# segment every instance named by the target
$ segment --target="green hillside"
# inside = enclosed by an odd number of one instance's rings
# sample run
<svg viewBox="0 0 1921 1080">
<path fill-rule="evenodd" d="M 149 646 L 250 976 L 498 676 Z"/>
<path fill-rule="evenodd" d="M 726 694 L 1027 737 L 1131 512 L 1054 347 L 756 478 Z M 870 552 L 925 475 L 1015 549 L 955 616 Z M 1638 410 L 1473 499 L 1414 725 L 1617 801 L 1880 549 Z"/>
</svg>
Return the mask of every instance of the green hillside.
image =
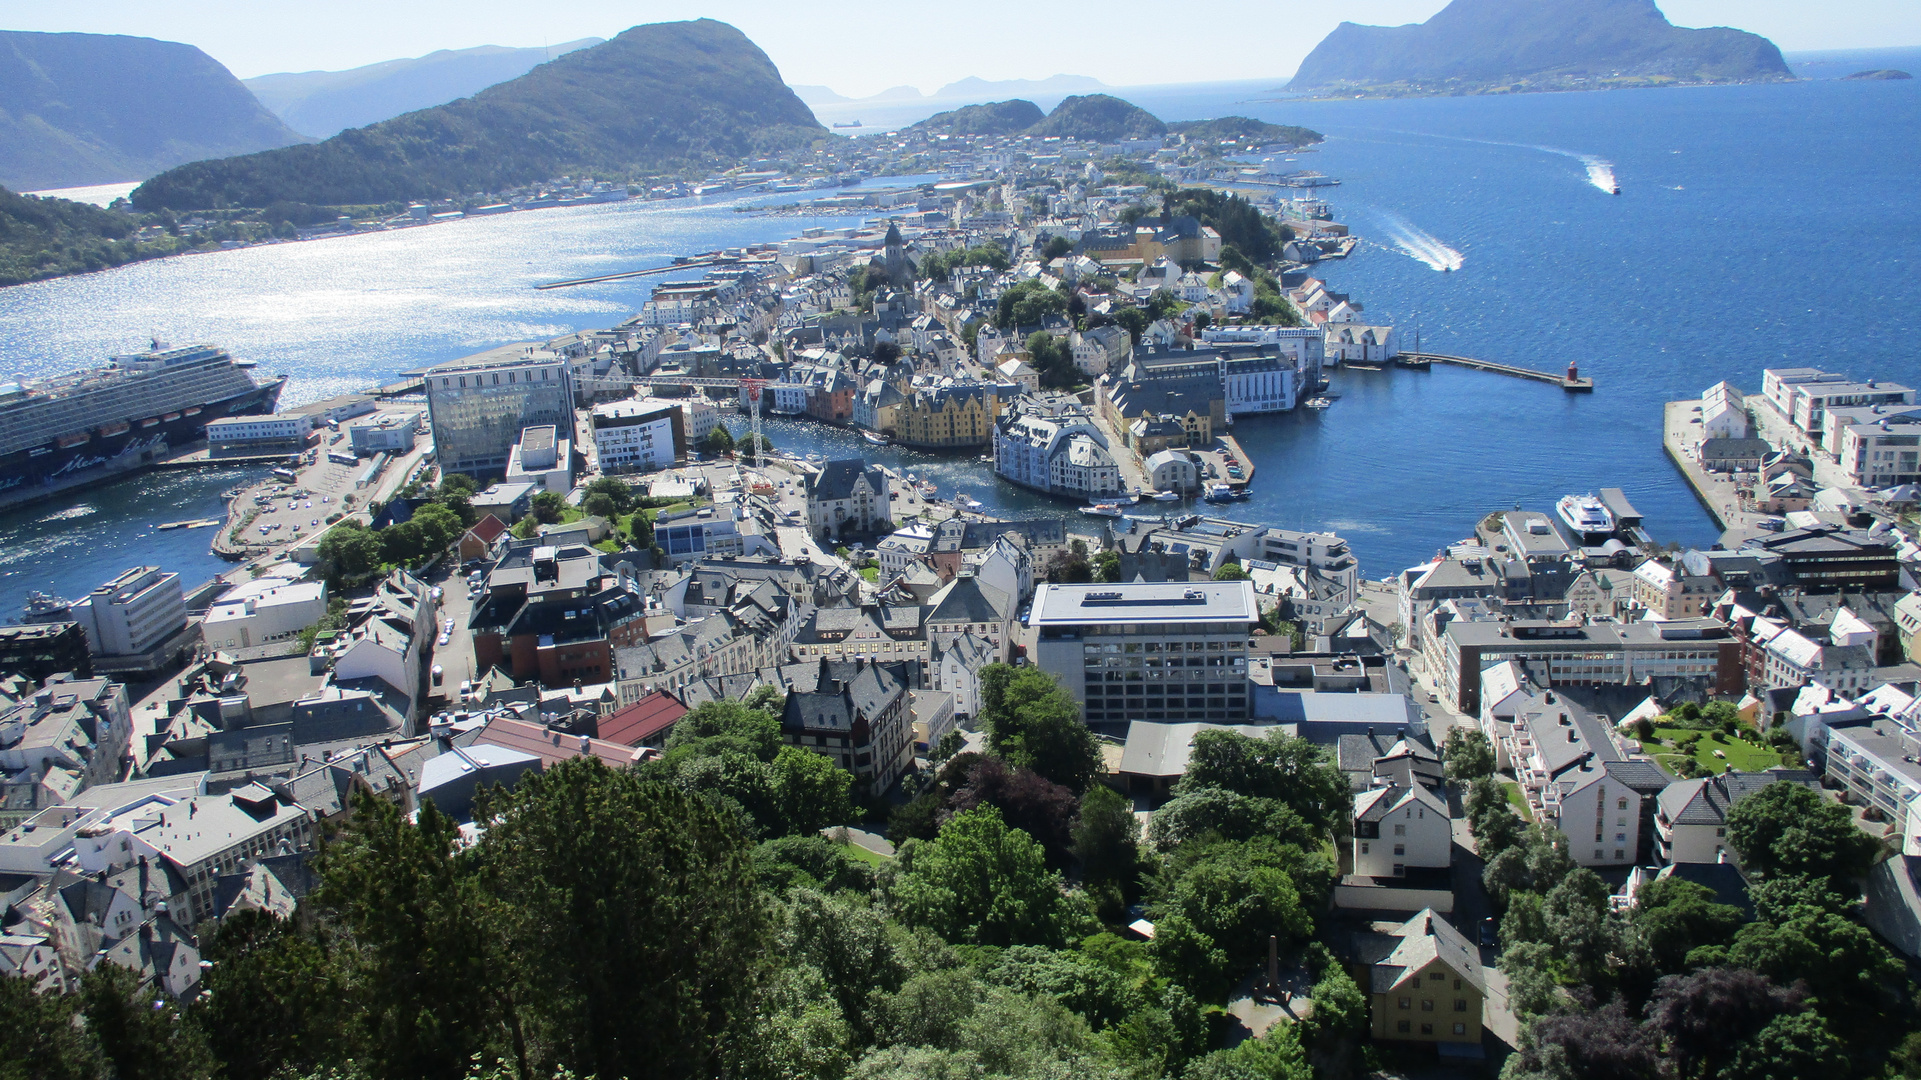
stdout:
<svg viewBox="0 0 1921 1080">
<path fill-rule="evenodd" d="M 569 54 L 474 96 L 336 135 L 321 143 L 183 166 L 154 178 L 135 191 L 131 200 L 138 208 L 187 210 L 261 206 L 280 201 L 326 206 L 366 204 L 494 191 L 566 174 L 623 177 L 700 168 L 809 144 L 827 134 L 810 111 L 782 82 L 773 62 L 741 32 L 725 23 L 705 20 L 637 26 L 598 46 Z"/>
<path fill-rule="evenodd" d="M 175 236 L 164 236 L 144 244 L 133 240 L 136 224 L 128 215 L 69 200 L 24 196 L 0 187 L 0 286 L 116 266 L 137 260 L 171 254 L 188 246 Z"/>
<path fill-rule="evenodd" d="M 1168 131 L 1185 137 L 1189 142 L 1207 146 L 1228 142 L 1261 145 L 1284 144 L 1297 147 L 1315 144 L 1325 140 L 1322 134 L 1303 127 L 1272 124 L 1237 115 L 1206 120 L 1173 122 L 1167 125 Z"/>
<path fill-rule="evenodd" d="M 1067 97 L 1042 121 L 1031 130 L 1033 135 L 1068 137 L 1092 141 L 1109 142 L 1130 138 L 1149 138 L 1165 134 L 1168 126 L 1146 111 L 1124 100 L 1104 94 Z"/>
<path fill-rule="evenodd" d="M 968 106 L 937 114 L 917 124 L 916 128 L 958 135 L 974 135 L 985 136 L 1018 134 L 1042 122 L 1045 115 L 1037 105 L 1023 98 Z"/>
</svg>

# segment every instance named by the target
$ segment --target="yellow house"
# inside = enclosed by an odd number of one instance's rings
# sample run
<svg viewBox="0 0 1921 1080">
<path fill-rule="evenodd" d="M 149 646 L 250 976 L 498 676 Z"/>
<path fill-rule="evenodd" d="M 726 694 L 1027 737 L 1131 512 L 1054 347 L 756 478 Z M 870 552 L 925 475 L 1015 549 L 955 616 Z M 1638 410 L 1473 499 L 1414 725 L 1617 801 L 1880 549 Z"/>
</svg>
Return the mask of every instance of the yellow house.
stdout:
<svg viewBox="0 0 1921 1080">
<path fill-rule="evenodd" d="M 895 441 L 903 445 L 940 449 L 975 448 L 991 444 L 1000 402 L 992 386 L 983 382 L 945 386 L 915 391 L 901 403 L 895 417 Z"/>
<path fill-rule="evenodd" d="M 1481 1045 L 1485 989 L 1478 949 L 1443 917 L 1428 908 L 1380 939 L 1379 946 L 1387 953 L 1371 964 L 1372 1035 L 1376 1040 Z"/>
</svg>

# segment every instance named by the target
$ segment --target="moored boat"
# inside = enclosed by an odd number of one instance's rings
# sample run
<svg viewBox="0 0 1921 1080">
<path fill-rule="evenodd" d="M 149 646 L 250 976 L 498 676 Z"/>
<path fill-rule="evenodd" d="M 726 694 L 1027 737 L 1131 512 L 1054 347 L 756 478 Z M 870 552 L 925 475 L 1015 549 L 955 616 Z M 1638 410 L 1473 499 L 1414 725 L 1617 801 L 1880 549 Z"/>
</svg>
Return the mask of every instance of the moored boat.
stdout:
<svg viewBox="0 0 1921 1080">
<path fill-rule="evenodd" d="M 1583 495 L 1570 494 L 1559 500 L 1556 505 L 1557 514 L 1577 539 L 1584 543 L 1598 543 L 1614 533 L 1616 525 L 1613 515 L 1599 498 L 1590 493 Z"/>
<path fill-rule="evenodd" d="M 1169 490 L 1155 492 L 1152 497 L 1156 501 L 1179 501 L 1182 497 L 1181 493 Z"/>
<path fill-rule="evenodd" d="M 1086 515 L 1118 518 L 1122 516 L 1122 511 L 1118 505 L 1113 503 L 1100 503 L 1080 508 L 1081 512 Z"/>
</svg>

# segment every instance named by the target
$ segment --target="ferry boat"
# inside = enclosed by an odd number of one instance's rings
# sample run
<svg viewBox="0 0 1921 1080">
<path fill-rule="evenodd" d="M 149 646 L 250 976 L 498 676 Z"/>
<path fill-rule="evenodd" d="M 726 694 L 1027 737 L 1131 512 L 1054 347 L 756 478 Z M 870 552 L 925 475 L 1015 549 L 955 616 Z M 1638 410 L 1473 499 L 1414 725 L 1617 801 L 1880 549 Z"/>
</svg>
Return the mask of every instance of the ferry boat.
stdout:
<svg viewBox="0 0 1921 1080">
<path fill-rule="evenodd" d="M 1557 514 L 1576 537 L 1584 544 L 1600 542 L 1615 532 L 1616 524 L 1613 515 L 1594 494 L 1578 495 L 1570 494 L 1562 498 L 1556 505 Z"/>
<path fill-rule="evenodd" d="M 1119 518 L 1123 513 L 1119 506 L 1113 503 L 1100 503 L 1081 508 L 1081 513 L 1092 516 Z"/>
<path fill-rule="evenodd" d="M 1237 489 L 1225 483 L 1214 483 L 1209 486 L 1206 493 L 1203 497 L 1204 501 L 1211 503 L 1217 503 L 1242 500 L 1249 497 L 1247 492 L 1243 489 Z"/>
<path fill-rule="evenodd" d="M 207 344 L 172 347 L 155 340 L 147 352 L 111 358 L 108 364 L 39 380 L 0 383 L 0 491 L 21 490 L 56 491 L 91 478 L 88 471 L 98 466 L 134 467 L 162 452 L 201 439 L 207 421 L 226 416 L 271 413 L 287 380 L 284 375 L 262 384 L 224 350 Z"/>
</svg>

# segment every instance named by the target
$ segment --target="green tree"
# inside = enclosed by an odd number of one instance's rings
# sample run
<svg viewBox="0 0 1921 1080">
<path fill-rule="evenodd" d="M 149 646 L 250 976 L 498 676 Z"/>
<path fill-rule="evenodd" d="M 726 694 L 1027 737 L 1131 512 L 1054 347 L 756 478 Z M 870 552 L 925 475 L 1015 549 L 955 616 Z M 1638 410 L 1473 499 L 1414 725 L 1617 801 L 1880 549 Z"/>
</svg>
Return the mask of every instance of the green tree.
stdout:
<svg viewBox="0 0 1921 1080">
<path fill-rule="evenodd" d="M 1348 782 L 1324 748 L 1276 729 L 1259 739 L 1226 729 L 1210 729 L 1195 734 L 1187 771 L 1176 788 L 1181 794 L 1207 787 L 1219 787 L 1254 797 L 1280 800 L 1316 829 L 1328 829 L 1347 814 L 1352 801 Z"/>
<path fill-rule="evenodd" d="M 1486 736 L 1478 731 L 1455 726 L 1450 732 L 1442 749 L 1448 778 L 1458 784 L 1467 784 L 1484 777 L 1491 777 L 1495 770 L 1495 756 L 1491 745 Z"/>
<path fill-rule="evenodd" d="M 728 821 L 696 799 L 583 755 L 539 773 L 524 774 L 512 790 L 487 789 L 476 803 L 476 818 L 490 824 L 479 846 L 511 958 L 511 973 L 546 1055 L 583 1075 L 679 1077 L 711 1076 L 717 1065 L 718 1045 L 733 1022 L 750 1008 L 771 929 L 752 877 L 749 849 Z"/>
<path fill-rule="evenodd" d="M 314 861 L 322 882 L 313 899 L 337 938 L 330 950 L 354 1010 L 347 1034 L 360 1066 L 377 1080 L 460 1077 L 472 1057 L 512 1047 L 515 1061 L 524 1061 L 517 1004 L 505 985 L 495 937 L 487 931 L 482 896 L 471 868 L 456 855 L 460 842 L 457 826 L 425 800 L 412 823 L 393 804 L 364 790 L 355 792 L 347 827 Z"/>
<path fill-rule="evenodd" d="M 734 452 L 736 445 L 734 438 L 726 426 L 717 424 L 700 442 L 699 449 L 707 453 L 718 456 Z"/>
<path fill-rule="evenodd" d="M 994 325 L 1003 330 L 1011 330 L 1019 327 L 1036 325 L 1049 315 L 1063 314 L 1067 306 L 1066 299 L 1057 291 L 1048 287 L 1037 280 L 1025 280 L 1008 287 L 999 297 Z"/>
<path fill-rule="evenodd" d="M 98 1042 L 76 1023 L 80 1002 L 79 995 L 54 992 L 40 993 L 24 975 L 0 976 L 0 1080 L 98 1080 L 106 1074 Z"/>
<path fill-rule="evenodd" d="M 282 1069 L 308 1070 L 345 1057 L 342 1036 L 347 1026 L 346 993 L 323 940 L 316 934 L 263 910 L 235 911 L 220 921 L 202 952 L 209 964 L 190 1016 L 203 1031 L 228 1080 L 266 1080 Z"/>
<path fill-rule="evenodd" d="M 1120 557 L 1118 551 L 1104 550 L 1094 556 L 1091 563 L 1094 580 L 1103 583 L 1119 582 L 1120 576 Z"/>
<path fill-rule="evenodd" d="M 1213 575 L 1213 581 L 1243 581 L 1248 580 L 1249 576 L 1247 572 L 1238 561 L 1230 561 L 1220 566 Z"/>
<path fill-rule="evenodd" d="M 1509 981 L 1508 999 L 1510 1007 L 1517 1018 L 1525 1022 L 1551 1012 L 1561 1000 L 1559 986 L 1555 976 L 1558 960 L 1553 946 L 1537 941 L 1514 941 L 1507 944 L 1497 960 L 1497 968 Z"/>
<path fill-rule="evenodd" d="M 1631 916 L 1633 924 L 1646 943 L 1657 971 L 1662 974 L 1678 973 L 1686 969 L 1687 956 L 1694 948 L 1728 944 L 1745 919 L 1740 908 L 1714 902 L 1712 892 L 1700 884 L 1676 877 L 1658 879 L 1642 889 Z"/>
<path fill-rule="evenodd" d="M 1126 307 L 1116 310 L 1113 317 L 1116 323 L 1128 331 L 1133 344 L 1138 346 L 1142 336 L 1153 320 L 1145 310 L 1137 307 Z"/>
<path fill-rule="evenodd" d="M 1696 949 L 1688 957 L 1689 966 L 1729 965 L 1754 970 L 1783 985 L 1803 980 L 1821 1012 L 1838 1031 L 1850 1039 L 1891 1038 L 1885 1020 L 1900 999 L 1901 965 L 1867 928 L 1841 914 L 1802 905 L 1778 923 L 1756 922 L 1744 925 L 1727 948 L 1709 946 Z"/>
<path fill-rule="evenodd" d="M 333 590 L 338 591 L 369 580 L 380 571 L 383 555 L 383 543 L 378 533 L 355 521 L 344 520 L 331 527 L 322 537 L 317 548 L 318 570 Z"/>
<path fill-rule="evenodd" d="M 1073 386 L 1080 381 L 1080 372 L 1074 362 L 1071 346 L 1065 340 L 1043 331 L 1037 331 L 1028 335 L 1025 344 L 1031 365 L 1036 369 L 1042 387 L 1063 389 Z"/>
<path fill-rule="evenodd" d="M 899 872 L 892 889 L 892 900 L 902 919 L 910 925 L 927 927 L 950 942 L 996 945 L 1031 944 L 1059 947 L 1063 937 L 1063 905 L 1058 876 L 1047 869 L 1041 846 L 1024 833 L 1006 826 L 997 807 L 985 805 L 950 818 L 934 841 L 912 841 L 899 852 Z"/>
<path fill-rule="evenodd" d="M 783 746 L 770 764 L 777 817 L 775 822 L 764 823 L 773 831 L 784 833 L 811 833 L 832 825 L 845 824 L 856 816 L 848 797 L 854 776 L 819 754 L 798 747 Z"/>
<path fill-rule="evenodd" d="M 1258 963 L 1266 955 L 1269 936 L 1278 935 L 1289 948 L 1312 933 L 1311 900 L 1304 900 L 1289 869 L 1306 858 L 1297 850 L 1255 843 L 1224 843 L 1209 847 L 1202 856 L 1181 869 L 1164 897 L 1149 910 L 1157 925 L 1170 914 L 1178 914 L 1222 951 L 1229 976 Z M 1217 984 L 1201 995 L 1202 986 L 1190 986 L 1199 996 L 1212 997 L 1223 988 Z M 1331 869 L 1322 875 L 1331 884 Z"/>
<path fill-rule="evenodd" d="M 215 1077 L 218 1067 L 198 1029 L 163 992 L 142 986 L 139 973 L 113 962 L 102 962 L 82 978 L 79 996 L 88 1034 L 98 1042 L 114 1080 L 198 1080 Z"/>
<path fill-rule="evenodd" d="M 1326 964 L 1311 991 L 1312 1012 L 1295 1026 L 1319 1077 L 1345 1078 L 1353 1072 L 1360 1042 L 1368 1032 L 1368 999 L 1340 963 L 1331 962 Z"/>
<path fill-rule="evenodd" d="M 615 477 L 601 476 L 588 483 L 585 489 L 586 496 L 603 495 L 612 501 L 614 514 L 625 514 L 631 512 L 636 502 L 636 494 L 633 486 Z"/>
<path fill-rule="evenodd" d="M 586 514 L 606 519 L 612 519 L 617 515 L 616 503 L 611 497 L 603 493 L 595 493 L 587 495 L 583 500 L 582 509 Z"/>
<path fill-rule="evenodd" d="M 1122 895 L 1133 888 L 1138 866 L 1139 824 L 1127 799 L 1106 785 L 1096 784 L 1087 790 L 1081 801 L 1078 818 L 1073 826 L 1073 852 L 1081 865 L 1083 880 L 1091 887 L 1110 887 Z"/>
<path fill-rule="evenodd" d="M 1182 1080 L 1311 1080 L 1315 1075 L 1294 1025 L 1276 1024 L 1260 1037 L 1245 1040 L 1231 1049 L 1215 1051 L 1191 1063 L 1182 1074 Z"/>
<path fill-rule="evenodd" d="M 1074 698 L 1051 676 L 1037 668 L 995 664 L 981 669 L 981 720 L 987 731 L 989 749 L 1017 768 L 1028 769 L 1077 793 L 1084 791 L 1103 768 L 1099 742 L 1082 720 Z"/>
<path fill-rule="evenodd" d="M 1749 870 L 1764 876 L 1791 874 L 1823 878 L 1848 896 L 1855 892 L 1854 882 L 1865 875 L 1880 850 L 1880 844 L 1855 826 L 1847 808 L 1799 784 L 1774 783 L 1736 803 L 1727 816 L 1727 840 Z"/>
<path fill-rule="evenodd" d="M 1719 1075 L 1726 1080 L 1774 1080 L 1781 1077 L 1837 1077 L 1846 1075 L 1850 1065 L 1846 1050 L 1819 1014 L 1812 1012 L 1778 1015 L 1736 1052 L 1734 1059 Z"/>
<path fill-rule="evenodd" d="M 541 524 L 555 524 L 560 522 L 566 509 L 565 497 L 556 492 L 543 491 L 535 494 L 532 500 L 532 515 Z"/>
<path fill-rule="evenodd" d="M 1152 812 L 1147 835 L 1157 849 L 1171 852 L 1190 842 L 1219 840 L 1242 841 L 1264 836 L 1305 847 L 1318 844 L 1321 834 L 1283 800 L 1244 795 L 1225 788 L 1205 787 L 1181 793 Z"/>
</svg>

